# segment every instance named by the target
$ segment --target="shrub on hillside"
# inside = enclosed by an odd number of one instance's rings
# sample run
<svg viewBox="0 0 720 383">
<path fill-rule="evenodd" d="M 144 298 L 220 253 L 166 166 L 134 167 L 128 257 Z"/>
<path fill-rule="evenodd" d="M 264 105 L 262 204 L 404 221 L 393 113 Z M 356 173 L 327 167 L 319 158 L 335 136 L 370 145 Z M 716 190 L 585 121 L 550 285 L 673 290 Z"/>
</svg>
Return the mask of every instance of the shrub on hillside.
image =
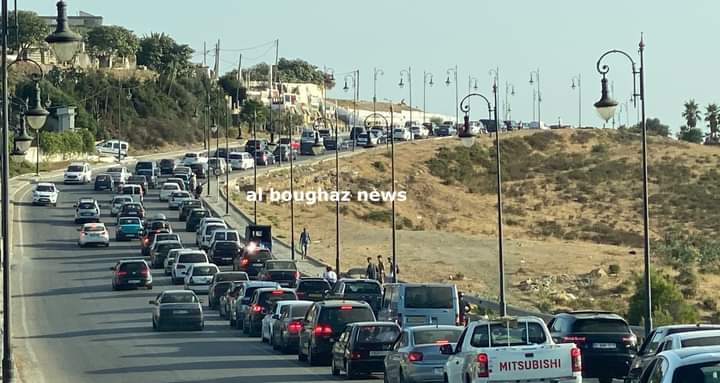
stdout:
<svg viewBox="0 0 720 383">
<path fill-rule="evenodd" d="M 654 325 L 659 326 L 674 323 L 696 323 L 698 319 L 698 313 L 695 307 L 687 303 L 678 285 L 665 275 L 661 274 L 656 271 L 651 271 L 650 277 L 651 281 L 652 307 L 652 311 L 655 318 Z M 643 319 L 645 310 L 645 296 L 643 278 L 642 276 L 637 276 L 634 281 L 635 293 L 630 297 L 627 318 L 630 323 L 634 325 L 640 325 Z"/>
</svg>

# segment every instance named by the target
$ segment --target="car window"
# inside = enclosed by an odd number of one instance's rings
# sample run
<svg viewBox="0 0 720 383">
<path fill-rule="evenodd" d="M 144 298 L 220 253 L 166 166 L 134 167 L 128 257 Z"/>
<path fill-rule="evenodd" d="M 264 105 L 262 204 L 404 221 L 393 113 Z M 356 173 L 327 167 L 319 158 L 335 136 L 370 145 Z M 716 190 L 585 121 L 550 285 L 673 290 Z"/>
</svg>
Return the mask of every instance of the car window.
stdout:
<svg viewBox="0 0 720 383">
<path fill-rule="evenodd" d="M 234 272 L 223 272 L 225 273 L 218 274 L 214 277 L 216 282 L 227 281 L 244 281 L 249 280 L 248 276 L 245 272 L 240 273 Z"/>
<path fill-rule="evenodd" d="M 418 330 L 413 332 L 413 337 L 415 345 L 433 344 L 452 343 L 456 343 L 463 330 L 461 329 L 429 329 L 427 330 Z"/>
<path fill-rule="evenodd" d="M 684 366 L 677 368 L 674 373 L 672 383 L 717 383 L 720 379 L 720 362 L 707 362 L 709 363 L 695 364 Z M 651 382 L 655 383 L 651 377 Z M 663 370 L 663 374 L 667 372 Z"/>
<path fill-rule="evenodd" d="M 294 262 L 290 261 L 274 261 L 272 262 L 268 262 L 266 265 L 266 269 L 271 270 L 285 270 L 290 269 L 295 270 L 296 266 Z"/>
<path fill-rule="evenodd" d="M 162 190 L 179 190 L 179 185 L 178 185 L 174 183 L 166 183 L 162 185 Z"/>
<path fill-rule="evenodd" d="M 282 300 L 294 300 L 298 298 L 295 293 L 291 291 L 276 290 L 271 292 L 265 292 L 261 293 L 259 297 L 257 302 L 263 306 L 263 307 L 268 308 L 275 302 Z"/>
<path fill-rule="evenodd" d="M 648 383 L 662 383 L 664 377 L 667 371 L 668 366 L 666 361 L 662 358 L 655 366 L 655 367 L 649 376 Z M 703 383 L 703 380 L 699 380 L 695 379 L 689 374 L 683 376 L 683 380 L 679 381 L 685 383 L 697 383 L 695 382 Z M 697 372 L 690 369 L 688 372 L 690 373 Z"/>
<path fill-rule="evenodd" d="M 123 271 L 132 272 L 136 272 L 147 269 L 147 265 L 143 262 L 121 262 L 118 270 Z"/>
<path fill-rule="evenodd" d="M 362 294 L 376 294 L 380 293 L 380 288 L 379 284 L 371 282 L 345 282 L 345 293 Z"/>
<path fill-rule="evenodd" d="M 79 204 L 78 205 L 78 209 L 93 209 L 95 208 L 95 204 L 90 202 L 84 202 Z"/>
<path fill-rule="evenodd" d="M 122 225 L 140 225 L 140 220 L 136 218 L 120 218 L 119 220 L 119 224 Z"/>
<path fill-rule="evenodd" d="M 630 330 L 627 324 L 623 320 L 613 319 L 593 318 L 591 319 L 580 319 L 576 320 L 573 327 L 575 332 L 582 333 L 629 333 Z"/>
<path fill-rule="evenodd" d="M 285 305 L 280 308 L 279 317 L 282 319 L 286 318 L 289 316 L 291 305 Z"/>
<path fill-rule="evenodd" d="M 472 347 L 490 347 L 513 346 L 538 344 L 546 341 L 544 330 L 540 324 L 531 322 L 518 322 L 516 326 L 507 326 L 503 323 L 494 323 L 489 326 L 477 326 L 473 331 L 471 342 Z"/>
<path fill-rule="evenodd" d="M 301 304 L 294 304 L 290 306 L 289 307 L 289 317 L 304 317 L 308 310 L 312 304 L 310 303 L 303 303 Z"/>
<path fill-rule="evenodd" d="M 53 186 L 49 185 L 39 185 L 36 187 L 36 191 L 43 192 L 52 192 L 55 190 Z"/>
<path fill-rule="evenodd" d="M 203 263 L 207 262 L 207 258 L 204 254 L 198 253 L 192 253 L 190 254 L 181 254 L 178 259 L 178 263 Z"/>
<path fill-rule="evenodd" d="M 168 244 L 161 244 L 157 247 L 157 251 L 160 253 L 166 253 L 173 249 L 183 248 L 182 244 L 176 243 L 172 243 Z"/>
<path fill-rule="evenodd" d="M 384 325 L 374 325 L 372 326 L 362 326 L 358 328 L 356 339 L 357 343 L 362 344 L 378 344 L 376 343 L 389 344 L 394 343 L 397 339 L 400 333 L 400 328 L 396 326 Z"/>
<path fill-rule="evenodd" d="M 67 169 L 68 172 L 81 172 L 83 171 L 83 167 L 81 166 L 69 166 Z"/>
<path fill-rule="evenodd" d="M 466 327 L 463 331 L 460 337 L 457 342 L 455 350 L 455 354 L 456 353 L 462 352 L 462 346 L 464 342 L 464 340 L 468 333 L 468 328 Z"/>
<path fill-rule="evenodd" d="M 198 303 L 198 299 L 194 294 L 182 293 L 175 293 L 171 294 L 165 294 L 162 298 L 161 303 Z"/>
<path fill-rule="evenodd" d="M 272 256 L 270 252 L 266 250 L 261 250 L 255 253 L 248 253 L 246 257 L 251 261 L 256 260 L 267 260 L 272 258 Z"/>
<path fill-rule="evenodd" d="M 260 286 L 250 286 L 246 288 L 244 292 L 244 297 L 249 298 L 253 296 L 255 291 L 260 288 L 263 288 Z"/>
<path fill-rule="evenodd" d="M 296 290 L 301 291 L 308 293 L 322 293 L 326 290 L 329 290 L 330 286 L 328 282 L 324 281 L 317 280 L 309 281 L 303 281 L 301 280 Z"/>
<path fill-rule="evenodd" d="M 215 274 L 219 271 L 217 267 L 213 266 L 193 266 L 192 275 L 195 276 L 210 276 Z"/>
<path fill-rule="evenodd" d="M 454 308 L 454 294 L 452 286 L 409 286 L 405 288 L 405 308 L 420 308 L 437 309 Z"/>
<path fill-rule="evenodd" d="M 368 321 L 374 321 L 375 318 L 371 309 L 367 307 L 349 306 L 333 307 L 326 307 L 321 310 L 320 315 L 318 319 L 318 323 L 322 323 L 331 326 L 334 332 L 340 331 L 349 323 Z"/>
</svg>

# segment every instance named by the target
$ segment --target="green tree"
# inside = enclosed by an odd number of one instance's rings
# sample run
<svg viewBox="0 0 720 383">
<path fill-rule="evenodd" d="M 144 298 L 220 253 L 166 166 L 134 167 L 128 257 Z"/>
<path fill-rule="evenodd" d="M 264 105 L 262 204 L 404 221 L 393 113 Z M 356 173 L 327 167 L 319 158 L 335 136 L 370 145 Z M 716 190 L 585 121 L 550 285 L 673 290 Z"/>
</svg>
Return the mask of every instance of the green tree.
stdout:
<svg viewBox="0 0 720 383">
<path fill-rule="evenodd" d="M 171 37 L 163 33 L 153 33 L 149 36 L 145 36 L 140 39 L 137 55 L 137 61 L 138 65 L 143 65 L 158 72 L 168 74 L 173 74 L 181 76 L 188 74 L 191 67 L 190 60 L 194 51 L 187 45 L 183 44 L 179 44 Z"/>
<path fill-rule="evenodd" d="M 284 58 L 280 58 L 278 62 L 278 71 L 281 82 L 293 82 L 314 83 L 320 85 L 322 84 L 324 76 L 323 71 L 318 69 L 318 67 L 300 59 L 291 60 Z M 335 82 L 331 81 L 332 86 L 327 85 L 331 89 Z"/>
<path fill-rule="evenodd" d="M 685 129 L 681 129 L 677 137 L 681 140 L 693 143 L 699 144 L 703 142 L 703 133 L 700 129 L 696 128 L 689 129 L 688 130 L 686 126 Z"/>
<path fill-rule="evenodd" d="M 31 49 L 41 44 L 51 31 L 47 23 L 34 12 L 28 11 L 17 11 L 17 19 L 19 26 L 19 46 L 20 55 L 26 57 Z M 15 41 L 15 34 L 12 32 L 8 39 L 10 46 L 18 45 L 18 41 Z M 14 28 L 15 22 L 15 12 L 11 12 L 9 16 L 9 26 Z"/>
<path fill-rule="evenodd" d="M 237 77 L 237 70 L 232 70 L 219 78 L 219 82 L 226 94 L 232 97 L 233 103 L 238 104 L 243 101 L 246 97 L 246 89 L 240 83 Z"/>
<path fill-rule="evenodd" d="M 120 26 L 100 26 L 92 29 L 87 33 L 86 40 L 88 45 L 88 49 L 91 54 L 101 57 L 113 57 L 115 56 L 128 57 L 135 54 L 139 48 L 139 40 L 132 31 Z"/>
<path fill-rule="evenodd" d="M 668 277 L 653 270 L 650 275 L 651 279 L 652 311 L 655 318 L 654 325 L 662 325 L 674 323 L 695 323 L 698 318 L 697 310 L 690 304 L 686 302 L 680 288 Z M 634 282 L 636 291 L 630 298 L 627 316 L 628 321 L 632 324 L 637 325 L 641 324 L 644 316 L 645 298 L 643 276 L 637 276 Z"/>
<path fill-rule="evenodd" d="M 713 103 L 708 105 L 707 105 L 705 113 L 705 120 L 708 124 L 710 131 L 710 141 L 717 141 L 718 122 L 720 117 L 717 104 Z"/>
<path fill-rule="evenodd" d="M 646 121 L 646 129 L 648 135 L 655 135 L 664 137 L 668 137 L 670 133 L 669 126 L 662 124 L 658 118 L 648 118 Z M 641 133 L 641 128 L 640 124 L 637 124 L 628 129 L 630 132 L 637 133 Z"/>
<path fill-rule="evenodd" d="M 682 117 L 686 119 L 686 127 L 689 129 L 695 128 L 697 124 L 697 121 L 701 119 L 701 113 L 699 109 L 699 105 L 695 102 L 694 98 L 684 103 L 685 109 L 682 114 Z"/>
<path fill-rule="evenodd" d="M 257 129 L 262 130 L 264 125 L 268 118 L 269 112 L 269 108 L 265 106 L 262 102 L 252 99 L 248 99 L 242 109 L 240 115 L 240 120 L 250 126 L 253 122 L 255 113 L 257 114 Z"/>
</svg>

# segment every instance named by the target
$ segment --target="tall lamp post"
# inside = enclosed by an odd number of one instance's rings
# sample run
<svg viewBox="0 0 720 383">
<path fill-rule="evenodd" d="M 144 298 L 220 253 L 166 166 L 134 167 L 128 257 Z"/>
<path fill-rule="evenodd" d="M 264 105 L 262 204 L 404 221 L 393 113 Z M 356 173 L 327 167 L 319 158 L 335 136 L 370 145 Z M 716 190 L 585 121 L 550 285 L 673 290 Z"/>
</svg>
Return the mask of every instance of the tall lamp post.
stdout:
<svg viewBox="0 0 720 383">
<path fill-rule="evenodd" d="M 541 104 L 542 100 L 540 86 L 540 72 L 539 68 L 536 70 L 530 72 L 530 76 L 529 83 L 532 87 L 536 82 L 537 86 L 537 112 L 538 128 L 542 128 L 541 117 Z"/>
<path fill-rule="evenodd" d="M 413 108 L 412 99 L 412 76 L 411 67 L 409 67 L 400 71 L 400 81 L 398 85 L 401 88 L 403 88 L 405 84 L 404 82 L 404 78 L 407 77 L 407 81 L 409 94 L 409 107 L 410 111 L 409 112 L 410 128 L 411 130 L 413 125 L 412 112 Z"/>
<path fill-rule="evenodd" d="M 291 249 L 291 260 L 294 261 L 295 259 L 294 220 L 294 189 L 293 164 L 295 153 L 293 147 L 293 123 L 292 119 L 288 114 L 288 128 L 289 148 L 290 154 L 289 158 L 290 166 L 290 223 Z"/>
<path fill-rule="evenodd" d="M 515 94 L 515 89 L 514 85 L 506 81 L 505 86 L 505 119 L 507 120 L 511 120 L 511 114 L 512 110 L 510 102 L 510 96 L 514 96 Z"/>
<path fill-rule="evenodd" d="M 328 126 L 335 131 L 335 163 L 336 167 L 335 178 L 335 186 L 336 192 L 339 196 L 339 148 L 337 118 L 334 124 L 333 121 L 324 117 L 321 117 L 315 120 L 315 124 L 318 125 L 322 122 L 323 125 L 326 129 Z M 335 269 L 339 274 L 340 266 L 340 221 L 339 217 L 340 213 L 339 204 L 339 198 L 336 202 L 336 248 Z M 337 111 L 336 113 L 336 119 L 337 117 Z"/>
<path fill-rule="evenodd" d="M 357 121 L 359 117 L 357 106 L 357 104 L 359 97 L 358 89 L 359 77 L 359 70 L 355 70 L 349 74 L 345 75 L 344 81 L 344 85 L 343 90 L 347 93 L 352 87 L 353 93 L 353 126 L 357 125 Z M 353 143 L 353 147 L 352 149 L 354 152 L 355 148 L 357 139 L 357 132 L 351 128 L 351 139 Z M 350 88 L 348 85 L 348 80 L 350 80 L 352 85 Z"/>
<path fill-rule="evenodd" d="M 447 72 L 447 78 L 445 82 L 446 86 L 450 86 L 452 82 L 450 77 L 452 72 L 454 77 L 455 91 L 455 105 L 459 105 L 458 101 L 459 97 L 458 88 L 458 68 L 456 64 L 454 67 L 447 69 L 446 74 Z M 455 119 L 456 125 L 459 121 L 459 111 L 456 106 L 455 115 L 456 113 L 456 121 Z"/>
<path fill-rule="evenodd" d="M 581 75 L 579 74 L 571 79 L 572 83 L 571 82 L 571 87 L 574 91 L 577 87 L 578 93 L 578 128 L 582 128 L 582 96 L 581 79 Z"/>
<path fill-rule="evenodd" d="M 41 130 L 45 123 L 49 114 L 49 112 L 43 107 L 41 99 L 41 92 L 39 82 L 43 77 L 44 73 L 40 65 L 34 61 L 28 59 L 25 61 L 29 61 L 35 64 L 40 71 L 40 75 L 32 77 L 34 84 L 34 97 L 32 103 L 23 105 L 25 106 L 25 120 L 30 128 L 35 131 L 37 135 L 36 160 L 36 176 L 39 176 L 39 172 L 41 137 Z"/>
<path fill-rule="evenodd" d="M 432 73 L 424 72 L 423 91 L 423 123 L 427 123 L 426 116 L 426 89 L 428 85 L 431 87 L 434 85 Z M 430 134 L 432 134 L 432 129 L 430 129 Z"/>
<path fill-rule="evenodd" d="M 256 225 L 257 223 L 257 154 L 255 153 L 255 149 L 253 149 L 253 158 L 254 162 L 253 169 L 253 183 L 255 196 L 254 203 L 254 207 L 253 224 Z M 252 132 L 253 138 L 253 142 L 256 143 L 257 141 L 256 133 L 257 117 L 257 112 L 256 108 L 253 112 Z M 258 148 L 255 145 L 254 148 Z"/>
<path fill-rule="evenodd" d="M 645 309 L 644 328 L 646 337 L 650 334 L 652 327 L 652 304 L 650 271 L 650 249 L 649 226 L 647 145 L 646 118 L 645 111 L 644 56 L 645 43 L 641 34 L 638 51 L 640 62 L 639 69 L 631 56 L 626 52 L 619 50 L 610 50 L 601 55 L 597 62 L 596 66 L 598 73 L 602 75 L 601 84 L 601 99 L 594 104 L 600 117 L 606 122 L 613 117 L 619 102 L 610 97 L 608 90 L 608 81 L 606 76 L 610 69 L 608 65 L 602 64 L 602 59 L 611 54 L 619 54 L 626 57 L 631 62 L 633 81 L 633 102 L 635 106 L 640 99 L 641 119 L 642 170 L 643 200 L 644 271 Z M 639 92 L 636 90 L 639 79 Z"/>
<path fill-rule="evenodd" d="M 374 68 L 373 81 L 373 114 L 377 113 L 376 107 L 377 97 L 377 82 L 378 76 L 380 76 L 384 75 L 384 71 L 380 68 L 375 67 L 377 68 Z"/>
<path fill-rule="evenodd" d="M 8 131 L 9 127 L 8 74 L 9 65 L 7 59 L 8 35 L 8 0 L 2 0 L 1 9 L 2 38 L 0 51 L 2 70 L 2 153 L 2 185 L 0 198 L 2 202 L 2 238 L 3 310 L 3 334 L 2 378 L 4 383 L 12 382 L 14 377 L 11 341 L 12 337 L 11 328 L 11 302 L 10 263 L 9 212 L 10 208 L 9 197 L 9 161 L 10 157 Z M 54 33 L 46 38 L 60 63 L 72 60 L 83 39 L 79 35 L 71 31 L 67 23 L 66 6 L 65 1 L 57 1 L 57 27 Z M 15 136 L 12 156 L 13 160 L 22 160 L 33 139 L 24 130 Z M 43 117 L 37 115 L 30 118 L 35 120 L 27 125 L 42 126 L 39 122 Z"/>
</svg>

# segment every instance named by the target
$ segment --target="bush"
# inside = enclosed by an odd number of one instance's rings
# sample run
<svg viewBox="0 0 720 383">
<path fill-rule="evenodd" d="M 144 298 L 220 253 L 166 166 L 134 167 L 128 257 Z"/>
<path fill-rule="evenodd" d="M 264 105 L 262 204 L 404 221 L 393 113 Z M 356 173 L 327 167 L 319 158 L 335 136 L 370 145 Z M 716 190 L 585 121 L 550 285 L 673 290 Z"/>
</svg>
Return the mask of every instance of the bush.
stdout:
<svg viewBox="0 0 720 383">
<path fill-rule="evenodd" d="M 598 154 L 600 155 L 607 154 L 609 150 L 609 146 L 603 143 L 598 143 L 600 144 L 593 145 L 591 149 L 592 154 Z"/>
<path fill-rule="evenodd" d="M 365 219 L 369 221 L 380 222 L 391 222 L 392 218 L 392 215 L 390 211 L 382 210 L 384 211 L 373 211 L 367 214 L 366 213 Z"/>
<path fill-rule="evenodd" d="M 619 274 L 621 270 L 621 268 L 619 264 L 610 264 L 608 268 L 609 274 Z"/>
<path fill-rule="evenodd" d="M 380 172 L 385 172 L 386 170 L 385 164 L 381 161 L 374 161 L 372 164 L 373 167 Z"/>
<path fill-rule="evenodd" d="M 655 271 L 651 271 L 650 277 L 651 281 L 652 307 L 653 314 L 655 318 L 654 324 L 657 326 L 675 323 L 696 323 L 698 319 L 698 313 L 696 308 L 686 302 L 681 290 L 675 283 L 666 276 Z M 630 323 L 636 325 L 641 325 L 644 316 L 645 298 L 643 276 L 638 276 L 635 280 L 635 293 L 630 297 L 627 318 Z"/>
</svg>

